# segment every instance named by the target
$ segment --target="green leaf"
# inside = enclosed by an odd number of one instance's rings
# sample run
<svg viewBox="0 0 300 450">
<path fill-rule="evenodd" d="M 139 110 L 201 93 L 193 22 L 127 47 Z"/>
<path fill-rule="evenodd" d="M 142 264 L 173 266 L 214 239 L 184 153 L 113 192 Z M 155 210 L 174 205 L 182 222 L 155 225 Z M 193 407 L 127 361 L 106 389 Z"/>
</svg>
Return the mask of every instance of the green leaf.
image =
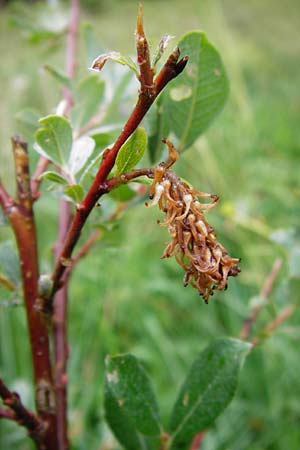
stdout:
<svg viewBox="0 0 300 450">
<path fill-rule="evenodd" d="M 152 63 L 152 67 L 154 67 L 155 68 L 158 62 L 161 58 L 164 52 L 168 46 L 170 41 L 175 37 L 167 34 L 165 35 L 163 35 L 156 50 L 155 50 L 153 59 Z"/>
<path fill-rule="evenodd" d="M 105 85 L 104 81 L 99 78 L 96 74 L 92 74 L 87 77 L 80 82 L 77 87 L 74 94 L 75 100 L 75 106 L 72 111 L 71 118 L 72 116 L 72 123 L 75 129 L 79 129 L 89 121 L 97 112 L 104 95 L 104 91 Z"/>
<path fill-rule="evenodd" d="M 146 131 L 142 128 L 138 128 L 123 145 L 119 151 L 116 159 L 117 175 L 119 175 L 132 169 L 133 169 L 143 156 L 147 145 L 147 136 Z"/>
<path fill-rule="evenodd" d="M 71 185 L 68 185 L 64 190 L 64 192 L 75 204 L 81 202 L 84 196 L 84 192 L 82 186 L 79 184 L 75 184 Z"/>
<path fill-rule="evenodd" d="M 121 407 L 115 397 L 107 382 L 105 384 L 104 402 L 105 414 L 107 422 L 112 430 L 115 436 L 125 449 L 130 450 L 144 450 L 148 449 L 145 436 L 141 435 L 137 430 L 126 413 Z"/>
<path fill-rule="evenodd" d="M 133 70 L 135 74 L 139 77 L 139 71 L 137 66 L 135 63 L 129 56 L 120 54 L 121 53 L 117 52 L 112 51 L 112 52 L 105 53 L 99 56 L 93 61 L 91 66 L 91 70 L 100 71 L 101 71 L 103 67 L 108 60 L 111 60 L 120 64 L 128 66 L 131 70 Z"/>
<path fill-rule="evenodd" d="M 61 175 L 56 172 L 52 171 L 46 171 L 41 174 L 39 178 L 41 179 L 45 179 L 52 182 L 59 184 L 65 185 L 68 184 L 68 180 Z"/>
<path fill-rule="evenodd" d="M 46 64 L 45 66 L 44 64 L 44 69 L 49 73 L 62 85 L 71 89 L 72 85 L 71 79 L 62 72 L 56 69 L 51 66 Z"/>
<path fill-rule="evenodd" d="M 15 285 L 20 284 L 21 280 L 19 261 L 15 248 L 11 241 L 5 241 L 0 244 L 0 271 Z"/>
<path fill-rule="evenodd" d="M 196 139 L 205 131 L 222 109 L 228 96 L 229 89 L 229 85 L 226 73 L 222 61 L 218 52 L 215 48 L 208 40 L 205 34 L 199 31 L 193 31 L 183 36 L 178 45 L 180 49 L 181 55 L 189 55 L 189 60 L 187 66 L 181 75 L 173 81 L 168 88 L 164 100 L 164 113 L 168 121 L 170 128 L 179 139 L 179 149 L 182 150 L 191 146 Z"/>
<path fill-rule="evenodd" d="M 106 381 L 107 387 L 120 407 L 121 410 L 138 432 L 147 435 L 159 435 L 161 430 L 158 407 L 156 401 L 148 376 L 138 360 L 132 355 L 128 354 L 123 356 L 109 357 L 106 360 Z"/>
<path fill-rule="evenodd" d="M 87 136 L 82 136 L 74 141 L 72 147 L 68 163 L 68 167 L 70 172 L 75 175 L 85 166 L 93 152 L 95 147 L 95 141 L 91 137 Z"/>
<path fill-rule="evenodd" d="M 43 126 L 35 132 L 35 138 L 38 145 L 34 147 L 38 152 L 60 166 L 66 166 L 66 161 L 68 160 L 72 145 L 72 130 L 69 121 L 64 117 L 55 115 L 51 115 L 44 118 L 40 119 L 39 123 Z"/>
<path fill-rule="evenodd" d="M 171 416 L 170 427 L 171 450 L 184 450 L 189 448 L 191 441 L 196 434 L 210 426 L 231 401 L 237 388 L 239 372 L 242 364 L 247 353 L 251 347 L 251 344 L 239 340 L 227 338 L 228 339 L 217 339 L 202 352 L 194 363 L 182 387 Z"/>
</svg>

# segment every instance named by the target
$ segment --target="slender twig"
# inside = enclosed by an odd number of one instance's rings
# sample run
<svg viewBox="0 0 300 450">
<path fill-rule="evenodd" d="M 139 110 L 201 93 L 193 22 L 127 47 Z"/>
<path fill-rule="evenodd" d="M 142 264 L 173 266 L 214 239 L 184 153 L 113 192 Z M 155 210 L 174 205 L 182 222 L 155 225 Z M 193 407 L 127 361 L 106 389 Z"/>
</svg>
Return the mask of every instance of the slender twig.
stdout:
<svg viewBox="0 0 300 450">
<path fill-rule="evenodd" d="M 58 450 L 65 450 L 69 447 L 67 429 L 67 366 L 68 352 L 67 335 L 67 320 L 68 298 L 68 284 L 66 281 L 63 287 L 56 294 L 54 298 L 53 330 L 54 342 L 55 363 L 54 368 L 54 379 L 56 398 L 57 425 L 58 441 Z M 71 221 L 71 216 L 70 207 L 65 200 L 60 200 L 58 234 L 58 238 L 55 251 L 55 257 L 59 254 Z"/>
<path fill-rule="evenodd" d="M 142 168 L 140 169 L 135 169 L 129 172 L 123 173 L 122 175 L 113 177 L 105 181 L 99 186 L 99 190 L 102 194 L 107 193 L 118 187 L 123 184 L 127 184 L 129 182 L 134 179 L 142 176 L 146 176 L 150 178 L 154 178 L 153 177 L 154 170 L 151 168 Z"/>
<path fill-rule="evenodd" d="M 103 230 L 97 229 L 91 235 L 87 240 L 81 247 L 76 254 L 72 259 L 72 270 L 73 270 L 80 260 L 85 257 L 93 245 L 98 241 L 101 236 Z"/>
<path fill-rule="evenodd" d="M 259 344 L 272 334 L 278 327 L 292 315 L 295 309 L 295 305 L 287 305 L 277 316 L 275 319 L 268 323 L 260 334 L 260 335 L 253 338 L 251 342 L 253 346 L 255 346 Z"/>
<path fill-rule="evenodd" d="M 97 241 L 99 240 L 103 233 L 103 229 L 96 229 L 79 249 L 78 251 L 72 259 L 72 264 L 66 272 L 70 271 L 71 272 L 82 258 L 84 258 Z M 109 216 L 108 220 L 112 220 L 116 219 L 126 206 L 128 202 L 124 202 L 119 204 L 116 208 Z"/>
<path fill-rule="evenodd" d="M 259 304 L 254 306 L 251 311 L 249 316 L 244 320 L 242 328 L 240 334 L 240 339 L 246 340 L 249 336 L 253 325 L 262 309 L 265 305 L 273 289 L 274 284 L 282 266 L 282 259 L 277 258 L 274 263 L 270 272 L 267 277 L 261 290 L 259 296 L 261 300 Z"/>
<path fill-rule="evenodd" d="M 14 205 L 14 201 L 13 199 L 8 193 L 2 184 L 0 179 L 0 204 L 4 212 L 8 211 Z"/>
<path fill-rule="evenodd" d="M 102 194 L 103 196 L 102 184 L 106 179 L 114 165 L 119 150 L 123 144 L 136 129 L 153 103 L 156 98 L 169 81 L 178 76 L 183 70 L 189 58 L 185 57 L 178 61 L 180 53 L 177 47 L 171 54 L 155 80 L 155 96 L 149 96 L 144 93 L 140 93 L 137 103 L 118 138 L 112 148 L 105 151 L 99 168 L 95 178 L 85 198 L 78 207 L 71 226 L 65 241 L 64 247 L 59 257 L 56 261 L 54 271 L 52 275 L 53 283 L 53 295 L 59 287 L 61 278 L 66 268 L 66 263 L 70 258 L 73 250 L 80 236 L 81 231 L 91 211 Z"/>
<path fill-rule="evenodd" d="M 56 294 L 54 298 L 54 310 L 53 321 L 54 343 L 55 362 L 54 371 L 54 379 L 56 395 L 58 446 L 58 450 L 64 450 L 69 449 L 67 415 L 67 364 L 68 354 L 67 331 L 68 293 L 67 275 L 64 281 L 64 286 Z M 80 0 L 71 0 L 70 20 L 68 30 L 66 50 L 66 74 L 71 79 L 75 78 L 76 70 L 77 42 L 78 38 L 80 11 Z M 72 218 L 70 203 L 64 199 L 60 199 L 59 215 L 58 234 L 55 249 L 55 259 L 57 259 L 62 250 L 63 246 Z M 64 114 L 68 115 L 72 109 L 73 103 L 73 96 L 70 89 L 65 88 L 63 92 L 65 103 Z"/>
<path fill-rule="evenodd" d="M 91 118 L 86 124 L 82 126 L 76 135 L 76 138 L 85 134 L 89 131 L 97 126 L 102 122 L 105 117 L 105 111 L 103 110 L 101 110 Z"/>
<path fill-rule="evenodd" d="M 42 450 L 41 444 L 43 436 L 45 432 L 45 423 L 38 418 L 34 413 L 30 411 L 25 407 L 21 401 L 20 396 L 15 392 L 10 391 L 4 383 L 2 379 L 0 379 L 0 396 L 3 400 L 3 404 L 10 409 L 0 409 L 0 418 L 4 418 L 12 420 L 16 422 L 27 429 L 30 436 Z"/>
<path fill-rule="evenodd" d="M 42 178 L 40 176 L 46 169 L 48 165 L 50 162 L 46 157 L 42 156 L 41 156 L 38 161 L 36 168 L 31 180 L 31 189 L 33 201 L 37 200 L 40 196 L 39 189 L 41 182 Z"/>
<path fill-rule="evenodd" d="M 29 164 L 27 150 L 27 145 L 18 137 L 13 137 L 12 142 L 17 184 L 17 196 L 18 200 L 12 206 L 9 201 L 4 211 L 12 226 L 16 238 L 20 259 L 21 270 L 25 303 L 32 355 L 36 393 L 36 405 L 39 417 L 46 425 L 44 440 L 38 448 L 40 449 L 57 450 L 56 437 L 55 404 L 50 357 L 49 341 L 47 325 L 37 310 L 36 305 L 36 300 L 38 297 L 38 285 L 39 275 L 36 228 L 30 189 Z"/>
</svg>

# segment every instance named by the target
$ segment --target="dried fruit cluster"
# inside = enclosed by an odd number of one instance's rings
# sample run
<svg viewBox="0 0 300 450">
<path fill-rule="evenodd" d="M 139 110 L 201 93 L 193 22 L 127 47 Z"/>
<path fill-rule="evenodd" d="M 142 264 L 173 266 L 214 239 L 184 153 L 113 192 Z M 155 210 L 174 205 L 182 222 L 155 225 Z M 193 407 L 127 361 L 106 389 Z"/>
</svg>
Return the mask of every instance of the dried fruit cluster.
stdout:
<svg viewBox="0 0 300 450">
<path fill-rule="evenodd" d="M 169 141 L 165 141 L 169 148 L 170 160 L 166 163 L 161 163 L 154 170 L 154 179 L 150 189 L 149 195 L 152 201 L 148 206 L 158 205 L 165 214 L 165 222 L 158 222 L 162 226 L 167 226 L 172 239 L 167 245 L 163 253 L 162 258 L 174 256 L 185 271 L 184 280 L 184 285 L 189 284 L 197 289 L 207 303 L 214 289 L 221 290 L 227 288 L 227 277 L 236 276 L 240 271 L 237 265 L 240 259 L 229 256 L 225 248 L 218 241 L 214 230 L 205 219 L 205 213 L 216 205 L 219 199 L 216 195 L 200 192 L 185 183 L 169 168 L 178 159 L 178 154 L 174 147 Z M 202 203 L 199 199 L 209 198 L 213 201 L 209 203 Z"/>
</svg>

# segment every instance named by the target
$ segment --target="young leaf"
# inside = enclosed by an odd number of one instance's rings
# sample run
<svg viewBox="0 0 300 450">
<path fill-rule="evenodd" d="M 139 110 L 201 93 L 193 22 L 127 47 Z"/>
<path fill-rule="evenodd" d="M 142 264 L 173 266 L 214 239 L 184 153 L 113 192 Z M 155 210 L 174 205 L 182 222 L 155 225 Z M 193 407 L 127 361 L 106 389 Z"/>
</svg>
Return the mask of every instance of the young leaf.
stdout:
<svg viewBox="0 0 300 450">
<path fill-rule="evenodd" d="M 56 172 L 52 171 L 46 171 L 41 174 L 39 178 L 42 179 L 47 179 L 47 180 L 55 183 L 64 185 L 68 184 L 68 180 L 61 175 Z"/>
<path fill-rule="evenodd" d="M 79 83 L 75 91 L 75 106 L 72 111 L 72 123 L 75 129 L 80 129 L 84 125 L 97 113 L 100 104 L 103 98 L 105 85 L 103 80 L 101 80 L 96 74 L 90 75 Z"/>
<path fill-rule="evenodd" d="M 222 61 L 218 52 L 208 40 L 205 34 L 199 31 L 193 31 L 183 36 L 178 45 L 182 55 L 189 55 L 189 60 L 187 66 L 183 73 L 171 83 L 164 98 L 164 113 L 169 123 L 170 128 L 179 139 L 179 149 L 182 150 L 192 145 L 195 140 L 203 133 L 222 109 L 228 96 L 229 86 L 227 76 Z"/>
<path fill-rule="evenodd" d="M 84 192 L 82 186 L 79 184 L 74 184 L 72 185 L 68 185 L 64 190 L 64 192 L 75 204 L 81 202 L 84 196 Z"/>
<path fill-rule="evenodd" d="M 65 74 L 49 65 L 45 64 L 47 65 L 44 65 L 44 69 L 52 75 L 60 84 L 69 88 L 73 87 L 72 86 L 71 79 L 65 75 Z"/>
<path fill-rule="evenodd" d="M 68 160 L 72 145 L 72 130 L 69 121 L 61 116 L 51 115 L 40 119 L 39 123 L 43 126 L 37 130 L 35 134 L 35 138 L 38 145 L 34 147 L 38 152 L 60 166 L 66 166 L 66 161 Z"/>
<path fill-rule="evenodd" d="M 72 147 L 68 163 L 68 167 L 70 172 L 75 175 L 83 168 L 92 154 L 95 147 L 95 141 L 91 137 L 87 136 L 82 136 L 74 141 Z"/>
<path fill-rule="evenodd" d="M 123 145 L 119 151 L 118 155 L 116 159 L 117 175 L 119 175 L 132 169 L 133 169 L 143 156 L 147 145 L 147 134 L 143 128 L 138 128 Z"/>
<path fill-rule="evenodd" d="M 111 60 L 120 64 L 128 66 L 131 70 L 133 70 L 137 77 L 139 77 L 139 73 L 138 68 L 134 61 L 128 56 L 126 55 L 122 55 L 118 52 L 116 52 L 112 51 L 101 55 L 96 58 L 92 63 L 91 68 L 91 70 L 97 71 L 101 71 L 103 67 L 108 60 Z"/>
<path fill-rule="evenodd" d="M 128 354 L 123 356 L 108 357 L 106 361 L 106 381 L 107 387 L 120 407 L 121 410 L 129 420 L 137 431 L 145 435 L 159 435 L 161 430 L 160 421 L 157 403 L 148 376 L 138 360 L 132 355 Z"/>
<path fill-rule="evenodd" d="M 245 357 L 251 346 L 251 344 L 235 339 L 225 338 L 227 339 L 217 339 L 202 352 L 194 363 L 182 387 L 171 416 L 170 429 L 171 450 L 183 450 L 188 449 L 192 439 L 199 432 L 210 426 L 221 412 L 225 409 L 232 399 L 237 388 L 239 372 Z"/>
<path fill-rule="evenodd" d="M 170 40 L 174 38 L 175 37 L 167 34 L 165 35 L 163 35 L 155 52 L 154 55 L 152 63 L 152 65 L 155 69 L 155 67 L 162 56 L 164 52 L 168 46 Z"/>
</svg>

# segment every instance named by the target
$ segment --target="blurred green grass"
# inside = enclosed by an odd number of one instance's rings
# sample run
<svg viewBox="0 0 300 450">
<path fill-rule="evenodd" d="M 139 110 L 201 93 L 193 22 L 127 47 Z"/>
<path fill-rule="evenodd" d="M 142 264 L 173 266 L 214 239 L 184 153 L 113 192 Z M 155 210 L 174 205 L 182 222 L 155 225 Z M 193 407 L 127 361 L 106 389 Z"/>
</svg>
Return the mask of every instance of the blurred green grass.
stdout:
<svg viewBox="0 0 300 450">
<path fill-rule="evenodd" d="M 181 159 L 175 170 L 201 190 L 216 193 L 222 198 L 220 204 L 211 214 L 210 220 L 232 255 L 242 256 L 242 274 L 230 282 L 228 291 L 217 295 L 208 306 L 203 304 L 196 293 L 181 284 L 182 273 L 173 261 L 159 260 L 167 234 L 156 225 L 157 211 L 144 210 L 143 205 L 127 210 L 117 229 L 103 239 L 77 268 L 71 285 L 69 330 L 70 338 L 69 378 L 70 382 L 70 420 L 74 449 L 100 449 L 100 439 L 109 440 L 108 431 L 102 423 L 102 398 L 103 360 L 106 354 L 131 351 L 143 360 L 154 382 L 165 421 L 168 416 L 179 386 L 190 364 L 201 349 L 215 337 L 226 335 L 238 336 L 244 318 L 249 310 L 249 300 L 257 295 L 276 257 L 284 258 L 284 266 L 271 298 L 272 308 L 266 308 L 258 321 L 256 332 L 273 317 L 274 311 L 287 303 L 298 302 L 298 280 L 288 281 L 290 252 L 270 239 L 271 231 L 299 226 L 299 203 L 300 192 L 298 171 L 300 155 L 299 98 L 299 3 L 293 0 L 283 4 L 278 1 L 237 2 L 233 0 L 173 1 L 145 1 L 144 8 L 147 32 L 154 43 L 166 32 L 178 37 L 186 31 L 197 28 L 203 29 L 220 51 L 231 80 L 231 96 L 226 108 L 207 133 Z M 299 422 L 300 372 L 299 351 L 300 324 L 297 314 L 260 348 L 256 349 L 247 360 L 236 399 L 207 435 L 201 448 L 205 450 L 298 450 L 300 439 Z M 10 28 L 7 24 L 12 8 L 0 14 L 0 49 L 2 57 L 0 117 L 1 171 L 8 183 L 12 177 L 9 137 L 18 127 L 13 115 L 25 106 L 36 108 L 42 115 L 53 111 L 60 97 L 56 84 L 39 68 L 46 62 L 63 68 L 64 54 L 60 47 L 50 53 L 44 48 L 29 45 L 21 31 Z M 25 322 L 22 308 L 5 308 L 0 306 L 0 360 L 4 377 L 20 389 L 30 405 L 31 374 L 29 350 L 24 344 Z M 105 49 L 132 52 L 136 2 L 101 2 L 97 11 L 84 13 L 84 19 L 93 24 L 100 43 Z M 48 270 L 56 224 L 54 201 L 44 198 L 38 205 L 41 252 L 45 260 L 43 270 Z M 12 425 L 2 423 L 0 430 L 0 449 L 31 448 L 23 433 Z M 81 51 L 79 61 L 81 74 L 87 65 L 86 56 Z M 30 14 L 35 14 L 35 6 L 28 6 Z"/>
</svg>

